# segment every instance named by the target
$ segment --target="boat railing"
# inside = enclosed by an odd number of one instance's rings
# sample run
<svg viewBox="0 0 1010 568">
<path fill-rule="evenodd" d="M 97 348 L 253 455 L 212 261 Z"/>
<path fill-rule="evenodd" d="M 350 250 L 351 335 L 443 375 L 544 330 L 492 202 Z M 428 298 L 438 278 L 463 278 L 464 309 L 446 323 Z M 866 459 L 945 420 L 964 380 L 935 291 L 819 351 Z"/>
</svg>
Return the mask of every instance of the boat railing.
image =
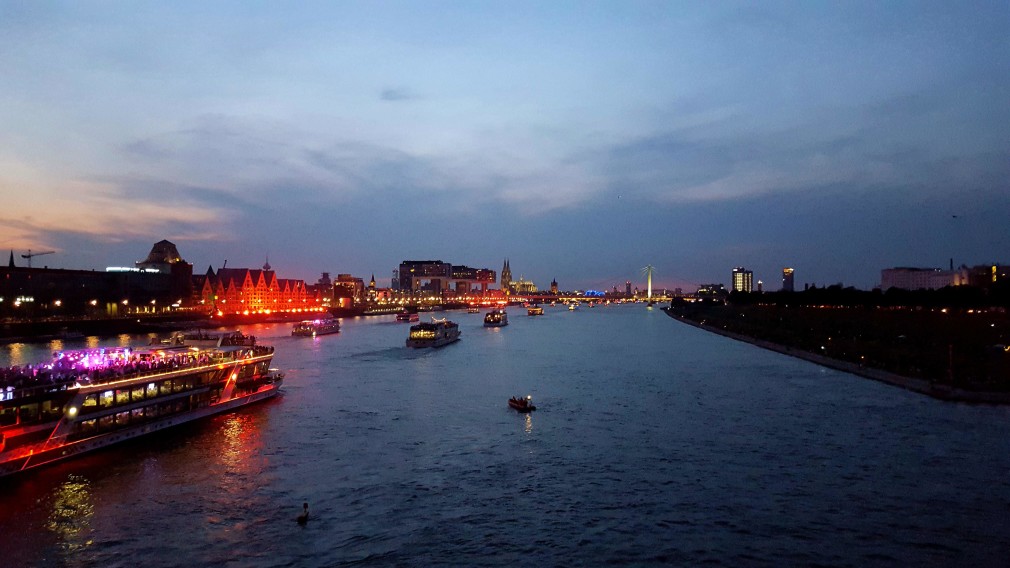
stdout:
<svg viewBox="0 0 1010 568">
<path fill-rule="evenodd" d="M 271 346 L 254 345 L 250 350 L 211 356 L 206 354 L 188 359 L 174 359 L 161 361 L 153 367 L 137 362 L 124 365 L 112 365 L 91 369 L 46 371 L 30 375 L 19 372 L 15 374 L 10 370 L 12 377 L 0 381 L 0 402 L 22 399 L 49 393 L 64 391 L 77 387 L 100 385 L 132 380 L 138 378 L 168 374 L 177 371 L 198 369 L 202 367 L 213 368 L 218 366 L 238 363 L 254 358 L 272 354 L 275 349 Z M 17 386 L 27 380 L 36 383 L 26 386 Z M 4 378 L 0 373 L 0 380 Z"/>
</svg>

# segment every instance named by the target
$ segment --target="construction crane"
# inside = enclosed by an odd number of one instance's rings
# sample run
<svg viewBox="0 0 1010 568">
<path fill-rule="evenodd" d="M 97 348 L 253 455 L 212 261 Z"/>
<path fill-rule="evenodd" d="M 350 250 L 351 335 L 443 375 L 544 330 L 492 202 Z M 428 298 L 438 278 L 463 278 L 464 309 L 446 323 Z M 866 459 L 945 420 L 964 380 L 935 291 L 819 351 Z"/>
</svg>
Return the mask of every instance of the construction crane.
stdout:
<svg viewBox="0 0 1010 568">
<path fill-rule="evenodd" d="M 51 250 L 47 251 L 33 253 L 29 248 L 27 254 L 19 255 L 23 258 L 28 260 L 28 268 L 32 268 L 32 258 L 36 256 L 40 256 L 44 255 L 53 254 L 56 252 Z"/>
</svg>

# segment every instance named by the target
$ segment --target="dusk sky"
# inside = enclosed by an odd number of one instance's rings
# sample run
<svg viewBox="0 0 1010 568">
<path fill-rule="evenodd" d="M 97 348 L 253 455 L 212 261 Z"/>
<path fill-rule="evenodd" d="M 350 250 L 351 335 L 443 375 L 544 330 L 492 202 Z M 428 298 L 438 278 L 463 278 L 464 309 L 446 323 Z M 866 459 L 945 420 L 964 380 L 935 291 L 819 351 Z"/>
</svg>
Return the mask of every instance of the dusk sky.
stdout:
<svg viewBox="0 0 1010 568">
<path fill-rule="evenodd" d="M 1010 2 L 543 2 L 0 2 L 0 250 L 18 257 L 28 249 L 58 251 L 36 259 L 35 266 L 98 269 L 143 260 L 154 242 L 169 238 L 199 273 L 211 266 L 259 267 L 267 257 L 280 276 L 315 281 L 322 271 L 376 277 L 382 286 L 403 259 L 436 259 L 500 271 L 503 261 L 543 289 L 556 277 L 562 288 L 609 288 L 628 280 L 644 288 L 643 266 L 654 265 L 657 285 L 691 289 L 699 283 L 728 282 L 733 266 L 749 267 L 768 289 L 779 289 L 782 266 L 796 268 L 796 282 L 873 287 L 885 267 L 1010 262 Z"/>
</svg>

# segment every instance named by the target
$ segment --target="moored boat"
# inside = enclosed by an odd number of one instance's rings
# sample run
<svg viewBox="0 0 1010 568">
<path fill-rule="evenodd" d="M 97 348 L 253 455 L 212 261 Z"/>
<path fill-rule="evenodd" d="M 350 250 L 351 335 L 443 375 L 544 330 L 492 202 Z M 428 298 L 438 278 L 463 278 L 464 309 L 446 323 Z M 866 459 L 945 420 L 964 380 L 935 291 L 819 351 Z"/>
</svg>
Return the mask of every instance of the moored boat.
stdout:
<svg viewBox="0 0 1010 568">
<path fill-rule="evenodd" d="M 520 412 L 530 412 L 536 410 L 536 406 L 532 405 L 532 400 L 530 394 L 525 397 L 511 397 L 508 402 L 508 405 L 512 408 Z"/>
<path fill-rule="evenodd" d="M 502 327 L 508 325 L 508 319 L 507 312 L 502 308 L 495 308 L 485 314 L 483 326 L 486 327 Z"/>
<path fill-rule="evenodd" d="M 457 324 L 444 318 L 439 320 L 432 318 L 432 322 L 424 322 L 411 326 L 409 335 L 406 341 L 406 346 L 412 348 L 437 348 L 459 340 L 460 336 L 460 331 Z"/>
<path fill-rule="evenodd" d="M 415 322 L 419 321 L 419 315 L 416 313 L 411 313 L 406 311 L 396 315 L 396 322 Z"/>
<path fill-rule="evenodd" d="M 234 331 L 217 337 L 204 333 L 189 338 L 181 334 L 166 344 L 135 348 L 103 348 L 56 352 L 51 360 L 34 366 L 0 369 L 0 477 L 40 466 L 183 423 L 239 408 L 277 395 L 283 380 L 283 374 L 269 368 L 274 352 L 273 347 L 257 345 L 254 338 Z"/>
<path fill-rule="evenodd" d="M 293 327 L 291 336 L 315 337 L 321 335 L 333 334 L 339 332 L 340 328 L 339 320 L 330 317 L 313 320 L 307 320 L 296 323 Z"/>
</svg>

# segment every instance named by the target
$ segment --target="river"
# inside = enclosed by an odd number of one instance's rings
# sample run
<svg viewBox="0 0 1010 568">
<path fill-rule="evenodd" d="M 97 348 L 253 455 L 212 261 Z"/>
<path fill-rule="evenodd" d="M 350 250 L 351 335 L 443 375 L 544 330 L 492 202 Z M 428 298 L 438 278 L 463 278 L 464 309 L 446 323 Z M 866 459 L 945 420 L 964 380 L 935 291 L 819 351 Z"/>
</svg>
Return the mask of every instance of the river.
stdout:
<svg viewBox="0 0 1010 568">
<path fill-rule="evenodd" d="M 536 318 L 510 307 L 510 326 L 485 330 L 477 313 L 445 312 L 461 327 L 463 340 L 435 351 L 404 348 L 407 326 L 388 316 L 342 320 L 341 334 L 315 338 L 291 338 L 289 325 L 250 325 L 244 330 L 277 349 L 273 364 L 286 372 L 283 398 L 167 431 L 0 483 L 0 548 L 9 566 L 312 566 L 363 565 L 572 566 L 669 564 L 731 566 L 1005 565 L 1010 549 L 1010 408 L 948 403 L 822 367 L 702 331 L 640 305 L 548 309 Z M 55 349 L 147 341 L 125 336 L 64 343 L 0 347 L 0 365 L 40 361 Z M 531 394 L 539 410 L 524 416 L 506 407 L 509 396 Z M 312 515 L 305 527 L 294 522 L 306 500 Z"/>
</svg>

